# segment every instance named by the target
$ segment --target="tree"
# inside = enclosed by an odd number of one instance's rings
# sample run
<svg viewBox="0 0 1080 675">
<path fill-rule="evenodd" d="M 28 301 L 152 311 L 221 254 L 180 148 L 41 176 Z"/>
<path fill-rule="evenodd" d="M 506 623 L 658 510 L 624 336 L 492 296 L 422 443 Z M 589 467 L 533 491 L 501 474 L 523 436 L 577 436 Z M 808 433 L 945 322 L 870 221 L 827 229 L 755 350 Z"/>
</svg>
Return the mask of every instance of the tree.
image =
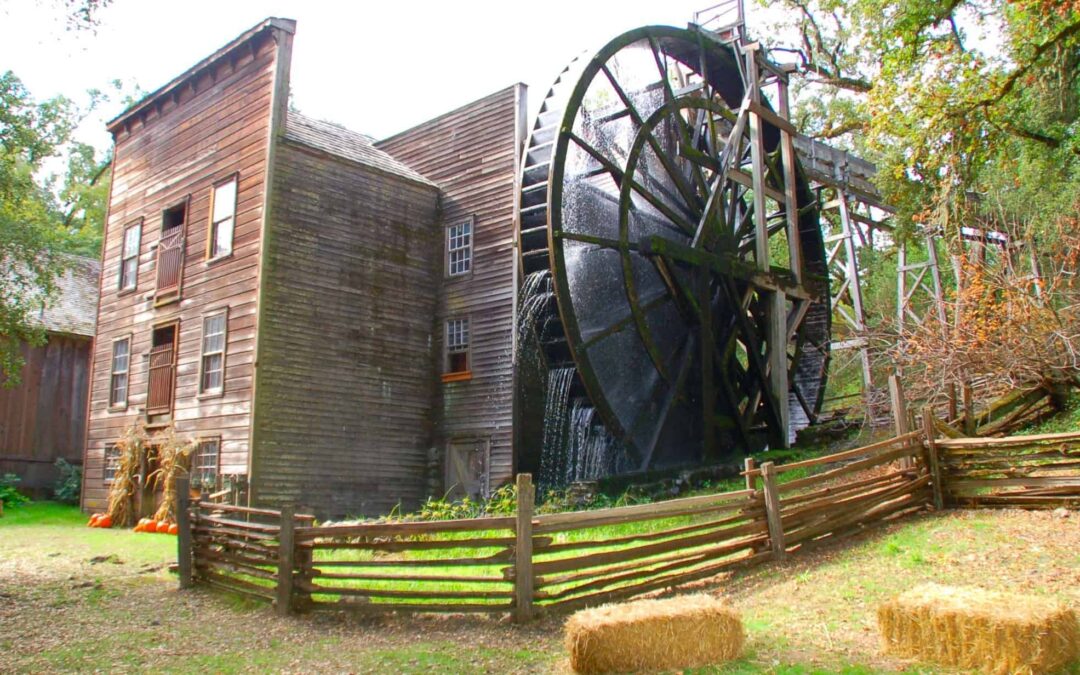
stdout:
<svg viewBox="0 0 1080 675">
<path fill-rule="evenodd" d="M 21 343 L 42 344 L 45 338 L 43 329 L 34 323 L 33 318 L 54 290 L 56 276 L 63 270 L 64 260 L 60 253 L 64 232 L 58 227 L 53 195 L 36 177 L 46 159 L 55 155 L 60 147 L 69 140 L 76 117 L 71 102 L 58 98 L 39 103 L 35 102 L 17 77 L 9 71 L 0 76 L 0 271 L 0 373 L 6 386 L 13 386 L 19 382 L 22 363 Z"/>
<path fill-rule="evenodd" d="M 1048 222 L 1080 196 L 1080 0 L 781 0 L 788 9 L 790 41 L 774 40 L 773 51 L 795 58 L 803 75 L 797 119 L 807 133 L 848 145 L 879 163 L 879 184 L 907 227 L 916 222 L 938 226 L 951 233 L 972 214 L 971 192 L 996 195 L 1014 221 Z"/>
</svg>

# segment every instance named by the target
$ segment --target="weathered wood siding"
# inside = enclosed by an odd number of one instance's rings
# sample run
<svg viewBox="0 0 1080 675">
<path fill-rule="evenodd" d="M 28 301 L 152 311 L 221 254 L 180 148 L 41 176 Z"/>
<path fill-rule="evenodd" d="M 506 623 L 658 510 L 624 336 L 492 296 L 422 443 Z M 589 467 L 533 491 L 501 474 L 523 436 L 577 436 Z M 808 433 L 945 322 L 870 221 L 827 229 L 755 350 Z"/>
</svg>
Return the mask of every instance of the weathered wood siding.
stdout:
<svg viewBox="0 0 1080 675">
<path fill-rule="evenodd" d="M 439 272 L 444 276 L 438 302 L 434 335 L 437 356 L 435 438 L 437 451 L 444 454 L 449 444 L 490 441 L 491 452 L 489 470 L 491 489 L 511 479 L 514 468 L 512 445 L 513 388 L 512 329 L 514 311 L 513 192 L 525 100 L 525 85 L 515 85 L 376 144 L 377 146 L 439 184 L 443 193 Z M 471 380 L 440 383 L 446 318 L 469 317 L 471 332 Z M 474 217 L 472 273 L 461 277 L 445 278 L 445 226 Z"/>
<path fill-rule="evenodd" d="M 19 386 L 11 389 L 0 387 L 0 474 L 12 473 L 21 477 L 20 489 L 40 497 L 48 497 L 57 476 L 53 464 L 60 457 L 74 464 L 81 464 L 86 425 L 86 407 L 91 340 L 85 337 L 50 334 L 47 343 L 41 347 L 22 346 L 22 355 L 25 361 Z"/>
<path fill-rule="evenodd" d="M 292 34 L 269 25 L 199 67 L 173 87 L 156 93 L 151 105 L 113 130 L 115 141 L 112 192 L 106 225 L 85 461 L 83 508 L 96 509 L 104 505 L 103 455 L 106 445 L 118 438 L 124 428 L 142 418 L 147 396 L 147 360 L 153 325 L 179 320 L 177 371 L 173 418 L 179 434 L 195 438 L 221 438 L 221 473 L 246 474 L 248 469 L 256 314 L 256 296 L 272 107 L 278 104 L 287 81 L 287 63 Z M 161 233 L 162 211 L 188 197 L 189 201 L 181 302 L 155 307 L 152 301 L 155 281 L 155 246 Z M 203 314 L 228 307 L 227 337 L 223 395 L 211 398 L 197 396 Z M 212 185 L 234 174 L 239 175 L 232 256 L 208 264 L 207 239 Z M 120 411 L 109 411 L 110 358 L 113 340 L 128 334 L 132 339 L 128 407 Z M 119 293 L 117 287 L 124 227 L 141 217 L 143 221 L 136 293 Z"/>
<path fill-rule="evenodd" d="M 391 175 L 284 140 L 277 146 L 264 266 L 252 480 L 252 502 L 262 505 L 301 504 L 323 516 L 385 513 L 399 503 L 411 510 L 425 495 L 425 467 L 431 442 L 431 405 L 434 393 L 433 319 L 439 270 L 438 190 L 433 186 Z"/>
</svg>

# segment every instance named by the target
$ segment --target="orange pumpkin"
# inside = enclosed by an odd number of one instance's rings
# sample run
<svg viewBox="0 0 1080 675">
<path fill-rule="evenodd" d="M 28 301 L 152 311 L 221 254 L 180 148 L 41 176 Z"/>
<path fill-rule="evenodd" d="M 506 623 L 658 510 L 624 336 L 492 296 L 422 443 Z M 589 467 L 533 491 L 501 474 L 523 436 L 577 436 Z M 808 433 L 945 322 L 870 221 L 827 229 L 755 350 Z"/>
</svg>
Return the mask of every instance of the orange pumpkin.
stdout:
<svg viewBox="0 0 1080 675">
<path fill-rule="evenodd" d="M 173 535 L 178 535 L 178 524 L 174 523 L 169 525 L 168 534 Z"/>
<path fill-rule="evenodd" d="M 92 515 L 87 523 L 87 527 L 97 527 L 97 522 L 103 514 L 98 513 Z"/>
<path fill-rule="evenodd" d="M 112 522 L 111 518 L 107 513 L 97 520 L 96 527 L 105 528 L 112 528 Z"/>
<path fill-rule="evenodd" d="M 144 532 L 152 533 L 156 532 L 157 524 L 155 520 L 148 518 L 144 526 Z"/>
<path fill-rule="evenodd" d="M 157 523 L 156 528 L 156 533 L 167 533 L 170 525 L 167 521 L 162 520 Z"/>
</svg>

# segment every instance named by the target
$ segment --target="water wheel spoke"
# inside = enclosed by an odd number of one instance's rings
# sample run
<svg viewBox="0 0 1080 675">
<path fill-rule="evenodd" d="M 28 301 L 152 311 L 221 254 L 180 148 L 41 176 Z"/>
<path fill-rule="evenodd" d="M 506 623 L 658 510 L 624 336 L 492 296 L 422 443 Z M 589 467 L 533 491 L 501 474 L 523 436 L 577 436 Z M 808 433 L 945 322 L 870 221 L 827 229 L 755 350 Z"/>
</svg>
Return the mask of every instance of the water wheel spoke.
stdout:
<svg viewBox="0 0 1080 675">
<path fill-rule="evenodd" d="M 621 331 L 633 323 L 633 314 L 627 314 L 608 326 L 598 331 L 593 333 L 586 339 L 581 342 L 581 349 L 586 350 L 595 345 L 602 340 L 612 335 Z M 669 295 L 664 294 L 650 300 L 645 303 L 641 307 L 643 311 L 647 312 L 672 299 Z"/>
<path fill-rule="evenodd" d="M 662 56 L 656 39 L 650 35 L 649 43 L 664 89 L 665 98 L 668 103 L 673 102 L 676 97 L 669 80 L 669 71 L 666 54 Z M 687 124 L 681 114 L 675 114 L 674 118 L 683 144 L 680 150 L 684 153 L 697 148 L 693 141 Z M 708 183 L 699 165 L 692 162 L 686 162 L 700 196 L 707 197 L 710 193 Z"/>
</svg>

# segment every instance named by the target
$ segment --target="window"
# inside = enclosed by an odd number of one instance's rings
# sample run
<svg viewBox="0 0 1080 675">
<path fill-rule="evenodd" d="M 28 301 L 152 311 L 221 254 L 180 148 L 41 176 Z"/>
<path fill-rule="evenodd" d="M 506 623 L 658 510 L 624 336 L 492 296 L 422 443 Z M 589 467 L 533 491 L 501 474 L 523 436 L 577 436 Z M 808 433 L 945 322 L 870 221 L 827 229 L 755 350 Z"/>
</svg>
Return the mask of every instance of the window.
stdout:
<svg viewBox="0 0 1080 675">
<path fill-rule="evenodd" d="M 106 485 L 111 484 L 114 480 L 119 467 L 121 452 L 120 446 L 113 444 L 105 445 L 103 469 L 103 481 Z"/>
<path fill-rule="evenodd" d="M 447 268 L 449 276 L 455 276 L 468 273 L 471 269 L 472 241 L 472 220 L 468 220 L 447 228 Z"/>
<path fill-rule="evenodd" d="M 225 346 L 226 348 L 227 313 L 223 311 L 204 318 L 201 348 L 200 383 L 199 394 L 211 394 L 223 392 Z"/>
<path fill-rule="evenodd" d="M 199 441 L 191 463 L 190 485 L 204 489 L 216 489 L 218 485 L 220 449 L 220 439 L 208 439 Z"/>
<path fill-rule="evenodd" d="M 447 320 L 446 329 L 446 373 L 443 377 L 444 381 L 451 381 L 468 378 L 470 374 L 469 365 L 469 320 L 465 318 Z"/>
<path fill-rule="evenodd" d="M 227 256 L 232 253 L 237 193 L 237 179 L 234 177 L 225 182 L 217 185 L 213 188 L 211 224 L 210 225 L 208 258 L 213 259 Z"/>
<path fill-rule="evenodd" d="M 110 394 L 109 401 L 110 407 L 127 407 L 128 391 L 130 356 L 130 338 L 123 338 L 113 342 L 111 359 Z"/>
<path fill-rule="evenodd" d="M 125 228 L 122 246 L 122 252 L 119 276 L 119 287 L 120 291 L 134 290 L 137 284 L 138 262 L 141 234 L 141 220 Z"/>
</svg>

